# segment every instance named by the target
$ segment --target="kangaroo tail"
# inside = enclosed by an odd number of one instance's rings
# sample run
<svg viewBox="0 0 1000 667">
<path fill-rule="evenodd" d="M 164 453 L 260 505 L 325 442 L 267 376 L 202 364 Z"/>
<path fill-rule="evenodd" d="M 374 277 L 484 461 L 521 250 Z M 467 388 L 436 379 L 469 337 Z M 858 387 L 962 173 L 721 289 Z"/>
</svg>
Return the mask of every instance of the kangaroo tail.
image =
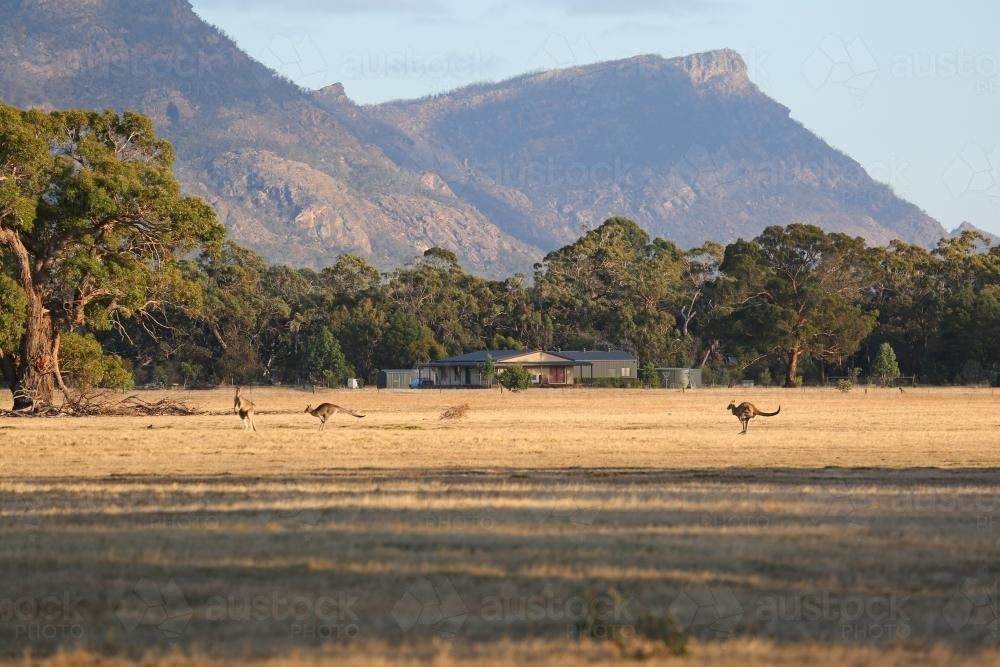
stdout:
<svg viewBox="0 0 1000 667">
<path fill-rule="evenodd" d="M 758 413 L 759 415 L 767 417 L 774 416 L 778 415 L 780 412 L 780 405 L 777 410 L 773 412 L 767 413 L 769 412 L 764 412 L 762 411 Z"/>
<path fill-rule="evenodd" d="M 366 416 L 364 414 L 360 414 L 352 410 L 348 410 L 347 412 L 353 416 L 358 418 L 362 418 Z"/>
</svg>

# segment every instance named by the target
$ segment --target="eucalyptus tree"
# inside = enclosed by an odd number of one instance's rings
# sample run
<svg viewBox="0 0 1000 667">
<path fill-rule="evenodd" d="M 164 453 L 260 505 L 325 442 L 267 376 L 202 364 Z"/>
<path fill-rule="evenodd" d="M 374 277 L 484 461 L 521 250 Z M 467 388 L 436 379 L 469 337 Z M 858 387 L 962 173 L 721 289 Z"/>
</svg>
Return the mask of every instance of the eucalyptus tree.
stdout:
<svg viewBox="0 0 1000 667">
<path fill-rule="evenodd" d="M 752 361 L 777 356 L 785 363 L 784 386 L 796 386 L 800 361 L 806 356 L 826 362 L 839 363 L 852 354 L 875 326 L 877 313 L 865 310 L 861 305 L 861 297 L 872 281 L 872 258 L 863 240 L 839 233 L 827 234 L 814 225 L 792 224 L 787 227 L 771 226 L 753 241 L 740 240 L 727 246 L 719 277 L 714 284 L 715 296 L 723 306 L 716 327 L 721 337 L 730 341 L 743 356 L 745 365 Z"/>
<path fill-rule="evenodd" d="M 632 220 L 615 216 L 573 243 L 548 254 L 535 270 L 535 309 L 553 324 L 552 340 L 556 347 L 592 347 L 602 342 L 635 352 L 641 359 L 651 359 L 661 362 L 681 354 L 684 346 L 675 315 L 682 301 L 681 294 L 685 262 L 684 253 L 671 242 L 660 239 L 653 239 Z"/>
<path fill-rule="evenodd" d="M 169 143 L 156 137 L 149 119 L 137 113 L 20 110 L 0 103 L 0 243 L 4 271 L 17 285 L 26 300 L 23 332 L 15 348 L 2 350 L 17 409 L 37 408 L 52 403 L 57 388 L 64 388 L 59 370 L 59 339 L 66 330 L 109 328 L 127 318 L 139 318 L 154 327 L 165 303 L 196 305 L 200 297 L 195 286 L 183 279 L 178 259 L 193 252 L 213 253 L 219 248 L 225 233 L 211 208 L 198 198 L 183 196 L 172 171 L 174 155 Z"/>
</svg>

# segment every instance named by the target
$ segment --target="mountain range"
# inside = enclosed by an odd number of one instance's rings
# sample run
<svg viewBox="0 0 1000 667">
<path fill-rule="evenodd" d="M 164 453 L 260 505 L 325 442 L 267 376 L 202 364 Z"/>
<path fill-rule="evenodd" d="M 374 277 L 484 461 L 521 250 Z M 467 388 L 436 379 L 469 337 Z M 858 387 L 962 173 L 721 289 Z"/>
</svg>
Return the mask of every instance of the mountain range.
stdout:
<svg viewBox="0 0 1000 667">
<path fill-rule="evenodd" d="M 146 113 L 175 148 L 177 175 L 185 191 L 209 201 L 235 241 L 261 253 L 268 261 L 317 268 L 330 265 L 342 253 L 358 254 L 382 269 L 402 265 L 434 245 L 454 251 L 466 269 L 492 278 L 526 272 L 547 252 L 572 241 L 610 216 L 632 217 L 651 234 L 687 247 L 754 237 L 767 225 L 807 222 L 883 244 L 894 238 L 929 247 L 948 234 L 939 223 L 871 178 L 857 162 L 831 147 L 790 117 L 790 111 L 758 90 L 738 53 L 722 50 L 669 59 L 654 55 L 523 75 L 506 81 L 477 84 L 433 97 L 366 106 L 354 103 L 339 83 L 314 92 L 303 90 L 245 54 L 229 37 L 197 16 L 187 0 L 0 0 L 0 100 L 17 106 L 135 109 Z"/>
</svg>

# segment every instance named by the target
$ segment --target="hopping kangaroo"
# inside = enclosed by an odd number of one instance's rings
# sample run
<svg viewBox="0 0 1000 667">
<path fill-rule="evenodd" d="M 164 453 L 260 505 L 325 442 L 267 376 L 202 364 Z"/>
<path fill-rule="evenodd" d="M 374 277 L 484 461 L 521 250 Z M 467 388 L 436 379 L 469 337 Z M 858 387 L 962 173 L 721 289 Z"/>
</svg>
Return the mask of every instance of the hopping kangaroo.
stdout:
<svg viewBox="0 0 1000 667">
<path fill-rule="evenodd" d="M 323 403 L 312 409 L 311 405 L 307 405 L 304 412 L 307 412 L 320 419 L 321 423 L 320 430 L 324 429 L 328 418 L 333 415 L 339 412 L 343 412 L 358 418 L 362 418 L 365 416 L 354 411 L 340 406 L 329 403 Z"/>
<path fill-rule="evenodd" d="M 727 410 L 731 411 L 740 421 L 742 425 L 742 429 L 741 433 L 745 434 L 747 431 L 749 420 L 757 416 L 763 416 L 768 417 L 780 414 L 780 404 L 776 411 L 768 413 L 760 410 L 751 403 L 747 402 L 740 403 L 738 406 L 733 400 L 727 407 Z"/>
<path fill-rule="evenodd" d="M 251 430 L 256 431 L 254 422 L 255 404 L 250 400 L 241 396 L 241 387 L 237 387 L 234 400 L 234 413 L 238 415 L 242 421 L 244 430 Z"/>
</svg>

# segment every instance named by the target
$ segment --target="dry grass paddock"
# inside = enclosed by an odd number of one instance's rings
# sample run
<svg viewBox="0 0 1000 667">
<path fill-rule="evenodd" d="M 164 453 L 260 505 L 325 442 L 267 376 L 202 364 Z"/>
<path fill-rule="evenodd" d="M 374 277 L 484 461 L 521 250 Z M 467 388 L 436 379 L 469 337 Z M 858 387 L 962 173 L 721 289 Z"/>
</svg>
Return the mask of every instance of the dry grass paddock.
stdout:
<svg viewBox="0 0 1000 667">
<path fill-rule="evenodd" d="M 253 387 L 258 433 L 246 433 L 232 410 L 233 390 L 140 392 L 148 402 L 171 396 L 207 412 L 187 417 L 4 418 L 0 428 L 0 663 L 33 664 L 299 664 L 603 664 L 638 658 L 649 664 L 997 664 L 997 585 L 1000 569 L 1000 393 L 992 389 L 808 390 L 530 390 L 524 393 L 448 390 L 317 391 Z M 725 406 L 735 398 L 782 414 L 751 420 L 746 436 Z M 327 400 L 367 416 L 333 415 L 323 432 L 303 407 Z M 672 657 L 659 640 L 687 637 L 687 653 Z M 444 410 L 462 405 L 462 419 L 440 419 Z"/>
</svg>

